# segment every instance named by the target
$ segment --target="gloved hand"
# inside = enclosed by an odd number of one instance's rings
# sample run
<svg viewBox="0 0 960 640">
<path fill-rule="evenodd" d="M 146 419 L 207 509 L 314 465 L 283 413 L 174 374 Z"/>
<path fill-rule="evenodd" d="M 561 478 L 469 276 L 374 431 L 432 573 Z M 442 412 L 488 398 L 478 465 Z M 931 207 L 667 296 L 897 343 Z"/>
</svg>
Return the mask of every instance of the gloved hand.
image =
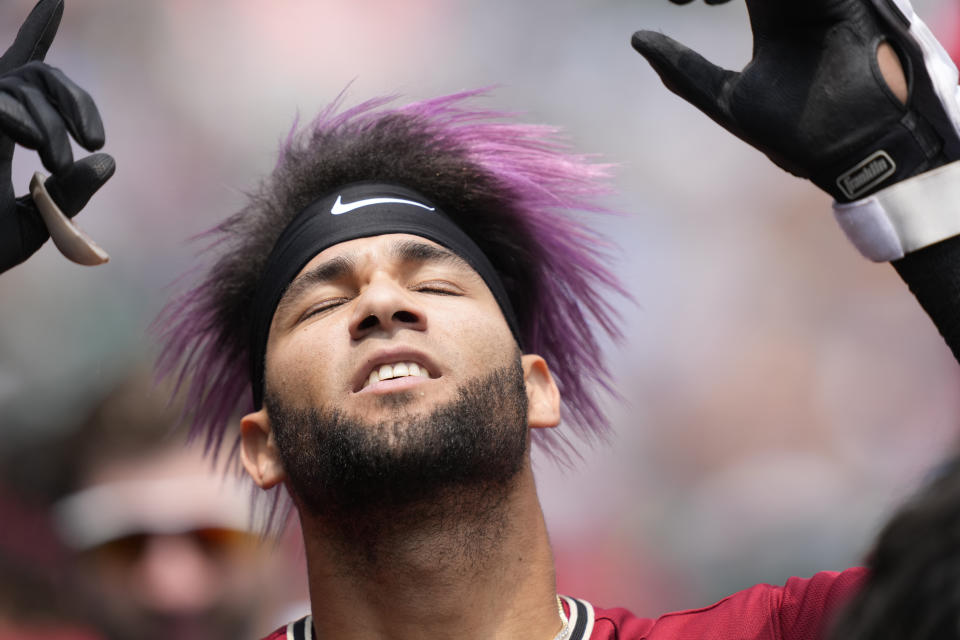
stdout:
<svg viewBox="0 0 960 640">
<path fill-rule="evenodd" d="M 766 154 L 781 168 L 810 180 L 842 202 L 858 199 L 901 180 L 960 158 L 960 107 L 956 98 L 956 69 L 905 0 L 746 0 L 754 37 L 753 58 L 741 72 L 723 70 L 664 34 L 641 30 L 633 35 L 632 46 L 648 60 L 667 87 L 737 136 Z M 878 68 L 877 51 L 881 43 L 890 42 L 902 62 L 909 82 L 909 97 L 905 105 L 891 91 Z M 709 4 L 721 4 L 727 0 L 704 0 Z M 670 0 L 685 5 L 693 0 Z"/>
<path fill-rule="evenodd" d="M 104 153 L 94 154 L 74 162 L 67 132 L 83 147 L 92 151 L 104 146 L 104 131 L 100 116 L 92 98 L 57 69 L 42 62 L 57 30 L 63 11 L 63 0 L 40 0 L 21 27 L 12 45 L 0 59 L 0 273 L 24 261 L 48 239 L 49 234 L 30 196 L 16 197 L 11 179 L 12 158 L 16 144 L 38 151 L 44 167 L 53 174 L 46 182 L 47 191 L 65 214 L 71 218 L 80 211 L 90 198 L 114 173 L 115 163 L 112 157 Z"/>
</svg>

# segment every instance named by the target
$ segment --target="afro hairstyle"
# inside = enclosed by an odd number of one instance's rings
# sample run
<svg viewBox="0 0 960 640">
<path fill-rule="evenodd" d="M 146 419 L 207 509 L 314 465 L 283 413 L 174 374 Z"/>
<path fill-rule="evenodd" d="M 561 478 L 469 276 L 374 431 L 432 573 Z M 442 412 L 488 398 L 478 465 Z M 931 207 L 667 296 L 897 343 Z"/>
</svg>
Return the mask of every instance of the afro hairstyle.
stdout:
<svg viewBox="0 0 960 640">
<path fill-rule="evenodd" d="M 600 392 L 613 393 L 597 333 L 618 339 L 617 314 L 606 293 L 627 295 L 607 266 L 609 245 L 589 226 L 586 214 L 610 213 L 596 201 L 610 191 L 607 181 L 611 166 L 571 152 L 554 127 L 518 123 L 513 114 L 475 107 L 474 103 L 488 92 L 481 88 L 395 107 L 396 97 L 379 97 L 343 110 L 343 93 L 301 131 L 295 126 L 281 146 L 277 166 L 248 197 L 242 209 L 199 237 L 209 240 L 203 255 L 212 260 L 199 282 L 168 303 L 153 326 L 162 343 L 157 374 L 174 377 L 177 387 L 185 386 L 192 438 L 202 437 L 208 451 L 218 452 L 239 415 L 253 410 L 249 367 L 251 306 L 266 260 L 283 229 L 311 202 L 350 182 L 371 181 L 395 183 L 418 191 L 442 208 L 476 242 L 498 272 L 518 317 L 523 350 L 543 356 L 550 365 L 563 399 L 563 422 L 587 442 L 604 436 L 609 426 L 599 404 Z M 562 464 L 571 462 L 571 443 L 561 430 L 536 430 L 535 441 Z"/>
</svg>

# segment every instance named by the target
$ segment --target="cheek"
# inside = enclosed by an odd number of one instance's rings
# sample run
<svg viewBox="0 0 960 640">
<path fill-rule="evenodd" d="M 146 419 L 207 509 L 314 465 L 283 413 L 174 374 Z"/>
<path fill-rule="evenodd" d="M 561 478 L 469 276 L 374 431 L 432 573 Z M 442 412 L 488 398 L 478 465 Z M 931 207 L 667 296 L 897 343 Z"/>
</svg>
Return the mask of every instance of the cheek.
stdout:
<svg viewBox="0 0 960 640">
<path fill-rule="evenodd" d="M 329 339 L 323 339 L 330 335 L 329 330 L 321 331 L 319 326 L 311 326 L 301 328 L 290 334 L 276 344 L 268 345 L 266 364 L 266 378 L 269 388 L 286 399 L 311 401 L 322 400 L 323 390 L 330 388 L 334 382 L 333 374 L 342 368 L 335 365 L 335 350 Z"/>
<path fill-rule="evenodd" d="M 486 369 L 502 366 L 512 361 L 516 352 L 516 344 L 506 322 L 499 314 L 499 307 L 496 314 L 486 316 L 488 320 L 480 321 L 458 322 L 461 331 L 456 341 L 460 344 L 460 353 L 474 365 Z"/>
</svg>

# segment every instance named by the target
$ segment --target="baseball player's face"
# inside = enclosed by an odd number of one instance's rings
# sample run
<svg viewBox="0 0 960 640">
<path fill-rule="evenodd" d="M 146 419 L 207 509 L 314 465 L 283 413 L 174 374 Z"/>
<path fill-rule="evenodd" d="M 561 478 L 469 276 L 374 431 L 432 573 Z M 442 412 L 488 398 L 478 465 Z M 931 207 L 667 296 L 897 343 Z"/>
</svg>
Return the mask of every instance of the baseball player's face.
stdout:
<svg viewBox="0 0 960 640">
<path fill-rule="evenodd" d="M 460 386 L 515 361 L 517 346 L 499 307 L 481 277 L 462 259 L 437 244 L 415 235 L 393 234 L 353 240 L 330 247 L 313 258 L 290 285 L 273 318 L 267 350 L 266 375 L 268 391 L 293 408 L 331 407 L 367 422 L 385 419 L 401 405 L 407 415 L 419 415 L 455 398 Z"/>
</svg>

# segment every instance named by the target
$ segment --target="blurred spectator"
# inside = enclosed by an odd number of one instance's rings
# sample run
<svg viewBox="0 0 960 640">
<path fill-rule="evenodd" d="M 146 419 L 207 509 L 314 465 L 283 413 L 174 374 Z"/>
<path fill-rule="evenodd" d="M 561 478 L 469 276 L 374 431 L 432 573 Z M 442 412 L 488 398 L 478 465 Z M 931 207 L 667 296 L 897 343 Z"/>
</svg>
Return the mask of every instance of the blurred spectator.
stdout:
<svg viewBox="0 0 960 640">
<path fill-rule="evenodd" d="M 871 576 L 864 588 L 852 601 L 837 625 L 832 636 L 835 640 L 879 640 L 909 638 L 916 640 L 947 640 L 960 638 L 960 455 L 942 466 L 929 484 L 899 510 L 883 529 L 869 558 Z"/>
<path fill-rule="evenodd" d="M 57 619 L 80 620 L 109 640 L 192 639 L 216 640 L 254 637 L 289 614 L 288 603 L 304 597 L 305 580 L 297 581 L 297 568 L 283 548 L 260 541 L 251 528 L 248 492 L 232 474 L 212 470 L 199 447 L 185 447 L 183 433 L 175 428 L 180 410 L 167 404 L 167 390 L 153 388 L 147 376 L 136 375 L 123 382 L 100 402 L 68 440 L 63 471 L 72 490 L 54 506 L 53 519 L 64 545 L 59 562 L 63 579 L 43 582 L 45 590 L 58 596 L 60 603 L 53 607 Z M 55 537 L 45 546 L 56 549 Z M 0 626 L 0 639 L 17 638 L 3 634 Z M 34 529 L 53 531 L 46 525 Z"/>
</svg>

